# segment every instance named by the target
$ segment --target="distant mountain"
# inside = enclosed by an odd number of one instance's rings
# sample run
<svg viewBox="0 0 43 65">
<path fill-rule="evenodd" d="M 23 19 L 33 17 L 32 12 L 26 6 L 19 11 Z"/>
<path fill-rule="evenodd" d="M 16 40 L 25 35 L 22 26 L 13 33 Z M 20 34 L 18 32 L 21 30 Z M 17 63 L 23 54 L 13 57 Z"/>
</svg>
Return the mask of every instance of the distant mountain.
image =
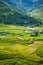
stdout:
<svg viewBox="0 0 43 65">
<path fill-rule="evenodd" d="M 26 25 L 33 26 L 37 26 L 42 25 L 42 22 L 32 17 L 25 15 L 21 13 L 15 9 L 14 9 L 10 6 L 9 6 L 3 2 L 1 0 L 0 2 L 0 23 L 7 24 L 20 25 L 24 26 L 22 25 L 28 26 Z"/>
<path fill-rule="evenodd" d="M 43 4 L 43 0 L 1 0 L 3 1 L 14 7 L 20 11 L 24 13 L 24 12 L 27 13 L 39 8 L 39 6 Z"/>
<path fill-rule="evenodd" d="M 2 1 L 7 3 L 20 12 L 21 12 L 28 15 L 29 13 L 30 15 L 31 16 L 36 19 L 41 21 L 43 24 L 43 0 L 2 0 Z"/>
</svg>

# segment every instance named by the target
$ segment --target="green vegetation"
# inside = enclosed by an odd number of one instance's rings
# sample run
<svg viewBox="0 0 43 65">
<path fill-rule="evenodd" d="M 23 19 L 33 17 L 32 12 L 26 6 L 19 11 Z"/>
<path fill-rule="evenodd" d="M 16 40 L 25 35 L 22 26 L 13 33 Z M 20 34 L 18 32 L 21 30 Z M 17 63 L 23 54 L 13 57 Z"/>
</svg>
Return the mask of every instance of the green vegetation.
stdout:
<svg viewBox="0 0 43 65">
<path fill-rule="evenodd" d="M 43 57 L 43 46 L 39 46 L 36 52 L 38 53 L 36 54 L 42 57 Z"/>
<path fill-rule="evenodd" d="M 34 33 L 28 30 L 31 30 L 26 28 L 28 27 L 20 26 L 15 25 L 17 26 L 10 25 L 0 24 L 0 64 L 3 65 L 23 65 L 21 64 L 26 65 L 39 65 L 43 64 L 42 61 L 43 63 L 43 52 L 42 54 L 43 50 L 43 40 L 40 39 L 43 39 L 43 34 L 38 33 L 40 34 L 37 36 L 30 37 L 32 36 L 30 35 Z M 34 30 L 37 28 L 33 28 Z M 39 29 L 40 30 L 41 29 L 42 31 L 42 28 Z M 38 30 L 38 28 L 36 29 Z M 42 44 L 42 48 L 41 46 Z M 38 40 L 39 39 L 41 40 Z M 36 40 L 37 40 L 37 41 L 36 42 Z M 42 50 L 41 51 L 41 49 L 42 49 Z M 40 64 L 40 62 L 41 62 L 41 63 Z"/>
<path fill-rule="evenodd" d="M 43 65 L 43 26 L 42 22 L 32 17 L 25 15 L 21 13 L 16 10 L 15 10 L 9 6 L 2 2 L 0 2 L 0 65 Z"/>
<path fill-rule="evenodd" d="M 27 13 L 28 17 L 29 15 L 34 18 L 38 20 L 39 20 L 39 22 L 41 21 L 43 25 L 43 3 L 40 7 L 39 5 L 39 8 L 32 11 L 33 12 Z M 38 23 L 38 24 L 39 24 L 40 23 Z"/>
<path fill-rule="evenodd" d="M 12 8 L 4 3 L 0 1 L 0 23 L 11 24 L 13 24 L 14 26 L 14 24 L 22 26 L 28 26 L 26 25 L 33 26 L 39 26 L 43 25 L 42 22 L 43 21 L 40 21 L 30 16 L 25 15 Z"/>
</svg>

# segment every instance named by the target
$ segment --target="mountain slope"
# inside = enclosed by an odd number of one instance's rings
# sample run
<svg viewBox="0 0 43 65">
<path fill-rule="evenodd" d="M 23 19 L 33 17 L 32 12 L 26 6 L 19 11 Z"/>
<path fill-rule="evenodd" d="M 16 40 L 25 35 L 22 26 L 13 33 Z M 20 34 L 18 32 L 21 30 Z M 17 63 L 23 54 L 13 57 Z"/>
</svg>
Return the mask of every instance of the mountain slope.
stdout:
<svg viewBox="0 0 43 65">
<path fill-rule="evenodd" d="M 31 16 L 36 19 L 42 22 L 43 24 L 43 0 L 1 0 L 7 3 L 19 11 L 23 13 L 30 14 L 30 16 Z"/>
<path fill-rule="evenodd" d="M 38 25 L 38 27 L 41 23 L 42 25 L 42 22 L 37 20 L 34 18 L 23 14 L 18 12 L 18 11 L 11 8 L 11 7 L 0 1 L 0 23 L 11 24 L 22 25 L 26 25 L 24 26 L 29 25 L 33 26 Z"/>
<path fill-rule="evenodd" d="M 30 12 L 38 8 L 39 8 L 39 6 L 43 4 L 43 0 L 1 0 L 9 4 L 14 7 L 20 11 L 24 13 L 25 11 L 25 13 Z"/>
<path fill-rule="evenodd" d="M 34 18 L 42 22 L 43 24 L 43 8 L 41 8 L 43 5 L 41 7 L 32 11 L 32 12 L 26 14 L 29 15 Z"/>
</svg>

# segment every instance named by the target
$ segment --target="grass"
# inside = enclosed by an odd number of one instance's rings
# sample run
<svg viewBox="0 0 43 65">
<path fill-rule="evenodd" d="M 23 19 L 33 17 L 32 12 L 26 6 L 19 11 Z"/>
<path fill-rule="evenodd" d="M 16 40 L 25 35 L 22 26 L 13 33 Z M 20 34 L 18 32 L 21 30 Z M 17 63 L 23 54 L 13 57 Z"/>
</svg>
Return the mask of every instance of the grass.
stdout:
<svg viewBox="0 0 43 65">
<path fill-rule="evenodd" d="M 12 64 L 13 65 L 13 63 L 18 63 L 17 64 L 18 65 L 20 63 L 22 65 L 22 64 L 25 65 L 26 64 L 27 65 L 31 64 L 29 65 L 35 65 L 33 64 L 37 65 L 39 62 L 39 60 L 40 62 L 42 58 L 41 57 L 37 55 L 35 51 L 33 52 L 28 49 L 33 48 L 35 49 L 35 47 L 37 51 L 37 47 L 29 46 L 27 46 L 19 44 L 14 44 L 16 45 L 4 45 L 0 46 L 0 63 L 1 65 L 4 64 L 2 65 L 7 64 L 8 65 Z M 40 52 L 39 51 L 39 53 L 40 53 Z M 43 61 L 43 60 L 42 59 L 42 61 Z M 15 64 L 15 65 L 16 65 L 16 64 Z"/>
<path fill-rule="evenodd" d="M 4 35 L 0 33 L 0 65 L 40 65 L 43 64 L 42 61 L 43 61 L 43 57 L 40 57 L 43 56 L 43 53 L 42 53 L 43 51 L 42 51 L 43 50 L 43 40 L 38 40 L 38 39 L 43 39 L 43 34 L 40 34 L 39 36 L 36 36 L 31 38 L 30 36 L 33 32 L 31 32 L 27 29 L 27 27 L 22 27 L 22 26 L 5 25 L 5 24 L 0 24 L 0 30 L 1 32 L 9 32 L 9 34 L 6 34 Z M 37 40 L 37 45 L 35 45 L 35 42 Z M 38 45 L 39 42 L 41 43 Z M 33 29 L 35 29 L 34 27 Z M 19 39 L 18 37 L 20 37 Z M 20 39 L 21 37 L 22 39 Z M 42 44 L 42 47 L 41 47 Z M 41 49 L 38 48 L 41 48 Z M 40 46 L 40 47 L 39 46 Z M 42 49 L 42 50 L 41 50 Z M 41 63 L 40 63 L 41 62 Z"/>
</svg>

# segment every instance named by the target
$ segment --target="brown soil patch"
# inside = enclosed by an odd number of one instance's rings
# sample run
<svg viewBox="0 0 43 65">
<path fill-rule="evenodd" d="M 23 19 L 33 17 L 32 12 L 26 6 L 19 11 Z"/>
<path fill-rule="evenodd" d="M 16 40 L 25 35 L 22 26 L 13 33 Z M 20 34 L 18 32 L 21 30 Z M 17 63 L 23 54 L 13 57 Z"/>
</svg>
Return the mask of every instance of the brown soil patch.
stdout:
<svg viewBox="0 0 43 65">
<path fill-rule="evenodd" d="M 31 48 L 27 49 L 30 53 L 32 53 L 36 51 L 36 48 Z"/>
<path fill-rule="evenodd" d="M 29 45 L 30 46 L 38 46 L 42 45 L 42 43 L 37 41 L 34 41 L 34 43 Z"/>
</svg>

